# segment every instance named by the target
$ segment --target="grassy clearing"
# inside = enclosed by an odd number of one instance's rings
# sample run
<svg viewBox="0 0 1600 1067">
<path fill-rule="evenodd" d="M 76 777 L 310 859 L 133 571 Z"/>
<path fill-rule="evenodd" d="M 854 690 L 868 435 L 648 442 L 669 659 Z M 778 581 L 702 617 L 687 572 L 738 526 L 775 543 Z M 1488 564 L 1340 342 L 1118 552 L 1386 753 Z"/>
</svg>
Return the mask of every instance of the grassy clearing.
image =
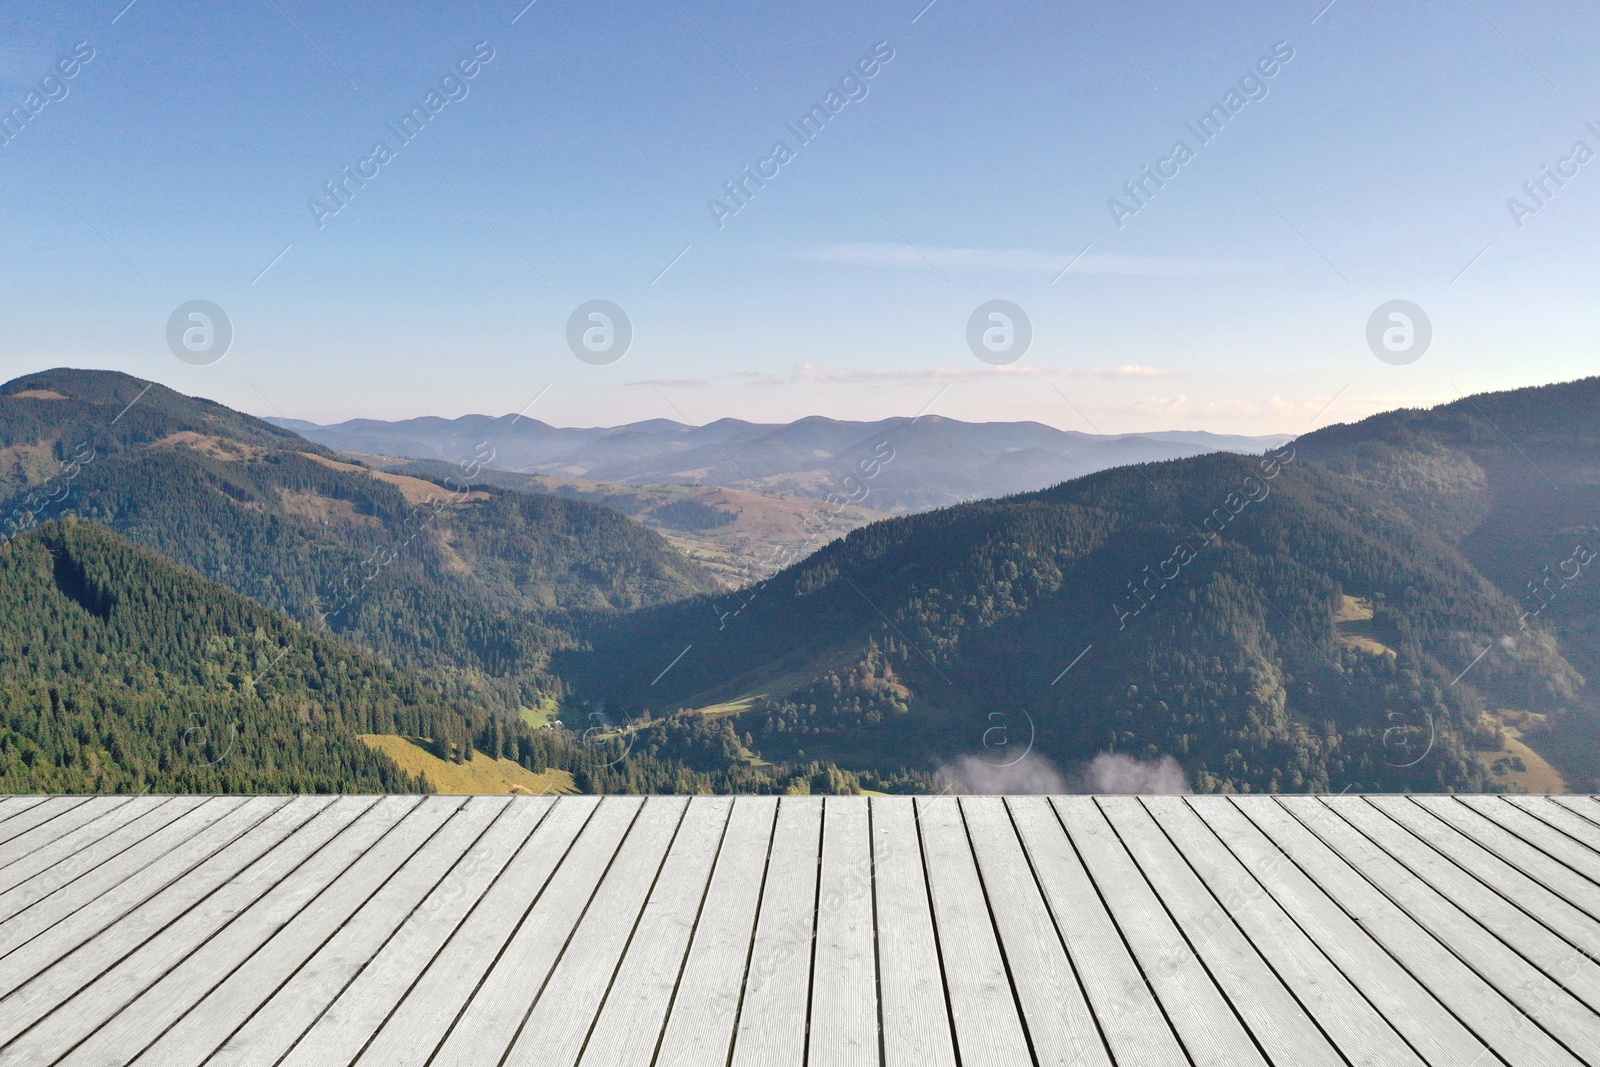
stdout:
<svg viewBox="0 0 1600 1067">
<path fill-rule="evenodd" d="M 1564 775 L 1524 741 L 1520 727 L 1501 722 L 1497 723 L 1502 739 L 1501 751 L 1479 751 L 1472 754 L 1489 772 L 1498 784 L 1511 792 L 1539 794 L 1569 792 L 1569 787 Z"/>
<path fill-rule="evenodd" d="M 439 758 L 404 736 L 362 734 L 358 738 L 370 747 L 385 754 L 405 771 L 424 777 L 438 793 L 452 795 L 540 795 L 578 792 L 571 773 L 563 770 L 549 770 L 535 774 L 511 760 L 493 758 L 478 751 L 470 764 L 459 764 Z"/>
<path fill-rule="evenodd" d="M 559 702 L 550 697 L 544 697 L 537 707 L 522 707 L 519 711 L 520 718 L 532 728 L 543 728 L 558 719 L 560 710 Z"/>
<path fill-rule="evenodd" d="M 1338 641 L 1345 646 L 1372 655 L 1384 655 L 1395 657 L 1397 652 L 1379 640 L 1375 630 L 1374 619 L 1375 613 L 1370 600 L 1343 594 L 1342 601 L 1333 617 Z"/>
</svg>

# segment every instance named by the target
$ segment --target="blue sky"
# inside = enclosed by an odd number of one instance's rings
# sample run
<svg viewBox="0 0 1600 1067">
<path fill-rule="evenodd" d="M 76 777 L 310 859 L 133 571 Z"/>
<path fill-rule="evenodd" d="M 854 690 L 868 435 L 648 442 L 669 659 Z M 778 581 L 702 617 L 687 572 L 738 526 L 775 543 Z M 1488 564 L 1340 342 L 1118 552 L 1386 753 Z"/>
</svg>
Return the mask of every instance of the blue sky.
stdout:
<svg viewBox="0 0 1600 1067">
<path fill-rule="evenodd" d="M 1033 419 L 1069 428 L 1301 432 L 1313 423 L 1595 372 L 1598 158 L 1516 225 L 1506 202 L 1600 128 L 1600 4 L 1511 2 L 1207 4 L 1169 0 L 1139 11 L 1105 0 L 995 6 L 955 0 L 818 5 L 680 0 L 346 4 L 118 0 L 7 12 L 0 42 L 0 104 L 12 109 L 83 40 L 95 54 L 0 152 L 0 375 L 65 365 L 116 368 L 255 412 L 325 420 L 515 412 L 549 385 L 529 414 L 560 425 L 596 425 L 650 418 L 875 418 L 931 410 L 964 419 Z M 167 315 L 190 299 L 213 300 L 231 316 L 236 340 L 220 363 L 190 367 L 166 349 Z M 995 297 L 1019 304 L 1033 321 L 1033 346 L 1019 362 L 998 369 L 975 359 L 964 338 L 969 314 Z M 578 361 L 564 339 L 569 313 L 595 297 L 623 306 L 636 335 L 625 359 L 606 367 Z M 1411 365 L 1381 363 L 1364 341 L 1368 315 L 1395 297 L 1420 304 L 1434 325 L 1431 349 Z M 801 146 L 787 129 L 877 46 L 894 52 L 814 140 Z M 482 41 L 494 54 L 408 145 L 387 130 Z M 1281 43 L 1294 51 L 1208 145 L 1185 130 Z M 1195 155 L 1119 229 L 1106 203 L 1183 138 Z M 307 202 L 383 139 L 394 156 L 319 229 Z M 795 157 L 719 227 L 707 202 L 787 139 Z"/>
</svg>

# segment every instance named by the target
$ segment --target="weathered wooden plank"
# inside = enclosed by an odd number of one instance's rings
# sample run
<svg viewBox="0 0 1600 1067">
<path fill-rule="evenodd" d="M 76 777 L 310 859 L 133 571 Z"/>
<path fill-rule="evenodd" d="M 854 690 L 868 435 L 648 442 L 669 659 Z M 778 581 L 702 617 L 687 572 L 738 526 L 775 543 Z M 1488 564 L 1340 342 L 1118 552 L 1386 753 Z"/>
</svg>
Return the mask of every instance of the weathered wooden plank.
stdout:
<svg viewBox="0 0 1600 1067">
<path fill-rule="evenodd" d="M 1370 929 L 1376 918 L 1399 910 L 1449 948 L 1449 952 L 1523 1011 L 1516 1024 L 1523 1034 L 1507 1034 L 1503 1029 L 1489 1042 L 1497 1049 L 1522 1047 L 1522 1037 L 1544 1031 L 1568 1050 L 1546 1049 L 1541 1062 L 1556 1063 L 1571 1062 L 1571 1050 L 1589 1047 L 1600 1037 L 1595 1016 L 1577 1000 L 1482 927 L 1476 921 L 1343 818 L 1321 797 L 1285 797 L 1278 801 L 1384 895 L 1388 904 L 1356 910 Z M 1437 990 L 1448 983 L 1445 976 L 1458 971 L 1430 953 L 1428 967 L 1412 969 L 1423 976 Z M 1380 815 L 1368 804 L 1366 811 Z"/>
<path fill-rule="evenodd" d="M 1424 805 L 1509 864 L 1586 913 L 1592 919 L 1600 919 L 1600 854 L 1571 839 L 1569 836 L 1502 797 L 1459 796 L 1437 800 L 1454 799 L 1455 807 L 1439 805 L 1434 798 L 1418 798 Z M 1454 817 L 1462 806 L 1473 811 L 1475 818 L 1461 819 Z"/>
<path fill-rule="evenodd" d="M 0 1033 L 0 1066 L 47 1063 L 85 1037 L 221 929 L 370 806 L 373 799 L 348 800 L 338 805 L 328 797 L 303 797 L 280 809 L 254 831 L 243 836 L 165 893 L 160 894 L 0 1002 L 0 1013 L 16 1021 Z M 37 1020 L 39 1024 L 12 1045 L 13 1037 Z"/>
<path fill-rule="evenodd" d="M 1533 1067 L 1540 1064 L 1569 1064 L 1578 1062 L 1420 924 L 1380 891 L 1361 871 L 1276 801 L 1268 798 L 1242 798 L 1234 801 L 1235 808 L 1295 862 L 1295 871 L 1313 883 L 1394 960 L 1449 1009 L 1455 1019 L 1506 1061 L 1519 1067 Z M 1362 946 L 1361 941 L 1331 937 L 1321 942 L 1330 953 Z M 1425 1004 L 1419 1004 L 1415 1020 L 1424 1019 Z M 1460 1062 L 1452 1055 L 1442 1060 L 1446 1064 Z M 1382 960 L 1368 959 L 1379 968 Z M 1315 900 L 1309 892 L 1302 899 Z"/>
<path fill-rule="evenodd" d="M 1270 895 L 1255 874 L 1210 831 L 1184 797 L 1146 797 L 1142 804 L 1164 831 L 1168 840 L 1185 857 L 1202 890 L 1209 892 L 1293 996 L 1349 1064 L 1379 1067 L 1406 1064 L 1421 1066 L 1424 1062 L 1401 1036 Z"/>
<path fill-rule="evenodd" d="M 66 796 L 42 797 L 33 805 L 0 823 L 0 845 L 17 836 L 43 824 L 87 802 L 89 798 Z"/>
<path fill-rule="evenodd" d="M 21 835 L 0 848 L 0 854 L 14 846 L 22 846 L 0 871 L 0 894 L 47 871 L 107 837 L 125 825 L 138 819 L 166 802 L 167 798 L 139 797 L 123 798 L 124 802 L 96 811 L 93 819 L 43 845 L 31 848 L 26 843 L 32 832 Z M 83 805 L 67 814 L 76 815 L 91 809 L 89 805 Z M 37 829 L 45 830 L 62 820 L 58 819 Z"/>
<path fill-rule="evenodd" d="M 1552 796 L 1548 798 L 1552 803 L 1558 804 L 1594 825 L 1600 826 L 1600 797 L 1586 796 Z"/>
<path fill-rule="evenodd" d="M 367 807 L 349 827 L 225 926 L 133 998 L 60 1062 L 77 1066 L 109 1067 L 124 1063 L 153 1042 L 207 994 L 318 900 L 327 888 L 356 865 L 418 808 L 421 797 L 391 796 Z M 339 801 L 333 811 L 365 801 L 353 798 Z"/>
<path fill-rule="evenodd" d="M 815 1067 L 861 1067 L 879 1064 L 878 986 L 872 898 L 873 867 L 869 801 L 866 797 L 824 797 L 822 838 L 807 1062 Z"/>
<path fill-rule="evenodd" d="M 811 797 L 785 797 L 780 800 L 758 920 L 738 1018 L 731 1062 L 733 1067 L 802 1064 L 806 1053 L 806 1030 L 814 936 L 822 814 L 822 800 Z"/>
<path fill-rule="evenodd" d="M 771 797 L 740 797 L 735 800 L 724 839 L 677 986 L 670 1002 L 659 1049 L 654 1061 L 656 1067 L 698 1067 L 702 1064 L 726 1064 L 730 1052 L 740 997 L 752 952 L 757 918 L 778 811 L 778 800 Z M 603 1060 L 595 1060 L 595 1067 L 611 1067 Z"/>
<path fill-rule="evenodd" d="M 1279 833 L 1303 835 L 1305 849 L 1326 849 L 1268 797 L 1193 797 L 1187 803 L 1306 934 L 1387 1019 L 1429 1065 L 1445 1067 L 1472 1062 L 1487 1066 L 1499 1062 L 1479 1039 L 1442 1002 L 1377 941 L 1363 923 L 1350 915 L 1297 865 L 1289 852 L 1242 813 L 1251 810 L 1273 822 Z M 1341 877 L 1368 886 L 1329 850 L 1318 870 L 1337 882 Z M 1478 991 L 1493 996 L 1480 982 Z"/>
<path fill-rule="evenodd" d="M 600 806 L 597 797 L 568 797 L 554 801 L 553 807 L 419 977 L 399 1005 L 382 1022 L 360 1055 L 360 1062 L 371 1067 L 415 1067 L 428 1061 L 450 1030 L 465 1005 L 551 885 L 551 880 L 572 846 Z M 326 1063 L 345 1063 L 346 1037 L 319 1027 L 294 1050 L 284 1067 L 320 1067 Z"/>
<path fill-rule="evenodd" d="M 591 1067 L 649 1067 L 655 1054 L 691 941 L 702 915 L 712 872 L 730 827 L 731 796 L 695 799 L 689 807 L 624 958 L 593 1027 L 580 1062 Z M 744 842 L 764 856 L 767 842 Z M 711 921 L 724 921 L 727 917 L 719 914 Z"/>
<path fill-rule="evenodd" d="M 37 805 L 45 802 L 50 797 L 43 795 L 21 796 L 14 795 L 0 798 L 0 823 L 3 823 L 13 817 L 19 815 Z"/>
<path fill-rule="evenodd" d="M 210 990 L 197 1004 L 141 1054 L 149 1062 L 168 1067 L 192 1067 L 211 1057 L 283 984 L 289 982 L 314 954 L 327 947 L 343 928 L 398 877 L 405 888 L 413 887 L 405 872 L 423 870 L 422 878 L 438 876 L 427 860 L 412 866 L 434 842 L 444 838 L 443 855 L 429 858 L 447 862 L 466 844 L 450 831 L 463 825 L 468 836 L 481 829 L 481 822 L 460 820 L 455 818 L 466 805 L 465 797 L 428 797 L 396 829 L 368 851 L 321 894 L 313 906 L 306 909 L 250 956 L 247 962 Z"/>
<path fill-rule="evenodd" d="M 124 825 L 89 847 L 22 882 L 0 893 L 0 930 L 6 921 L 85 875 L 96 872 L 131 848 L 206 802 L 204 797 L 150 798 L 151 807 L 141 813 L 133 823 Z"/>
<path fill-rule="evenodd" d="M 917 799 L 916 803 L 934 920 L 941 949 L 950 1008 L 960 1058 L 965 1067 L 980 1067 L 1031 1063 L 1033 1059 L 1026 1028 L 1017 1003 L 957 800 L 953 796 Z"/>
<path fill-rule="evenodd" d="M 202 804 L 120 854 L 0 925 L 0 944 L 6 949 L 0 969 L 0 993 L 8 992 L 111 924 L 282 806 L 284 797 L 245 799 L 215 798 Z"/>
<path fill-rule="evenodd" d="M 1036 1062 L 1042 1066 L 1111 1065 L 1111 1060 L 1083 991 L 1001 797 L 963 797 L 960 803 L 979 873 L 1028 1030 Z"/>
<path fill-rule="evenodd" d="M 663 866 L 687 808 L 687 797 L 658 797 L 647 799 L 584 915 L 535 1002 L 503 1063 L 508 1067 L 569 1067 L 577 1062 L 594 1021 Z"/>
<path fill-rule="evenodd" d="M 639 797 L 606 797 L 558 867 L 550 882 L 475 993 L 430 1063 L 436 1067 L 475 1067 L 480 1064 L 501 1062 L 580 920 L 644 803 Z"/>
<path fill-rule="evenodd" d="M 387 943 L 370 960 L 284 1058 L 284 1066 L 352 1063 L 385 1019 L 389 1017 L 473 908 L 482 900 L 550 810 L 554 799 L 547 797 L 514 798 L 493 825 L 445 877 Z"/>
<path fill-rule="evenodd" d="M 1017 796 L 1005 801 L 1060 937 L 1064 943 L 1105 1040 L 1118 1064 L 1138 1063 L 1144 1067 L 1182 1067 L 1189 1062 L 1167 1020 L 1047 799 Z"/>
<path fill-rule="evenodd" d="M 1563 1067 L 1600 1058 L 1600 967 L 1580 950 L 1600 951 L 1600 804 L 1592 798 L 1356 798 L 725 798 L 663 799 L 81 798 L 0 797 L 0 825 L 31 818 L 0 850 L 0 952 L 0 1066 L 148 1064 L 313 1067 L 535 1062 L 541 1067 L 681 1067 L 738 1063 L 942 1067 L 990 1064 L 1303 1064 L 1334 1051 L 1351 1067 Z"/>
<path fill-rule="evenodd" d="M 1600 826 L 1581 817 L 1568 806 L 1558 803 L 1554 796 L 1507 796 L 1504 800 L 1555 828 L 1596 854 L 1600 854 Z"/>
<path fill-rule="evenodd" d="M 1131 951 L 1194 1063 L 1217 1067 L 1266 1063 L 1258 1048 L 1134 862 L 1092 797 L 1057 797 L 1052 803 Z"/>
<path fill-rule="evenodd" d="M 1502 892 L 1544 893 L 1516 872 L 1405 797 L 1375 797 L 1370 799 L 1342 798 L 1332 807 L 1413 873 L 1579 999 L 1594 1009 L 1600 1002 L 1600 968 L 1544 924 L 1517 908 Z M 1546 901 L 1553 910 L 1560 900 L 1545 892 Z M 1593 939 L 1600 949 L 1600 936 Z"/>
<path fill-rule="evenodd" d="M 214 994 L 186 1017 L 151 1052 L 164 1064 L 210 1064 L 219 1067 L 270 1067 L 277 1062 L 389 940 L 423 900 L 451 872 L 511 801 L 507 797 L 479 796 L 455 808 L 443 825 L 283 983 L 274 987 L 259 980 L 260 964 L 252 965 L 249 978 L 223 998 Z M 253 1013 L 241 1026 L 236 1022 L 246 1007 Z"/>
<path fill-rule="evenodd" d="M 94 798 L 65 812 L 58 817 L 0 844 L 0 884 L 9 887 L 52 862 L 48 857 L 60 858 L 75 850 L 74 844 L 90 841 L 108 831 L 94 832 L 95 824 L 103 822 L 120 807 L 125 807 L 132 797 Z"/>
<path fill-rule="evenodd" d="M 876 925 L 881 988 L 884 1067 L 953 1067 L 956 1062 L 953 1030 L 946 1001 L 942 965 L 933 923 L 914 800 L 908 797 L 884 797 L 871 800 Z"/>
<path fill-rule="evenodd" d="M 1136 797 L 1103 797 L 1098 802 L 1103 812 L 1196 953 L 1264 1051 L 1268 1059 L 1276 1063 L 1317 1064 L 1336 1067 L 1342 1060 L 1307 1013 L 1244 935 L 1235 921 L 1185 862 Z"/>
</svg>

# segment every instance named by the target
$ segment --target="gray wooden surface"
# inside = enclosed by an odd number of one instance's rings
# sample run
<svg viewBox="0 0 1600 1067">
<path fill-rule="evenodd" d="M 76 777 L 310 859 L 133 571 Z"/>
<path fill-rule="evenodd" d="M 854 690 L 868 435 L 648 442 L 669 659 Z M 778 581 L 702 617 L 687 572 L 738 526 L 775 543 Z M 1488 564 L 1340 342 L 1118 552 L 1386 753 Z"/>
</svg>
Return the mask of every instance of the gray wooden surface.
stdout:
<svg viewBox="0 0 1600 1067">
<path fill-rule="evenodd" d="M 260 1064 L 305 1067 L 539 1064 L 554 1067 L 1087 1065 L 1298 1064 L 1511 1067 L 1600 1063 L 1600 803 L 1591 797 L 1335 797 L 544 798 L 0 797 L 0 1066 Z"/>
</svg>

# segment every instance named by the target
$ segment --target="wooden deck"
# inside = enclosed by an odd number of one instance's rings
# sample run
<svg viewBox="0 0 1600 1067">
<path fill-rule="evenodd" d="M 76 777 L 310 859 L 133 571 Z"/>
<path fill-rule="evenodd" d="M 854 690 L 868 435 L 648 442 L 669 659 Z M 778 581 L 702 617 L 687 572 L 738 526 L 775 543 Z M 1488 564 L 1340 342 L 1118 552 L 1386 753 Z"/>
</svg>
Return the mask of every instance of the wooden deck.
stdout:
<svg viewBox="0 0 1600 1067">
<path fill-rule="evenodd" d="M 1396 1065 L 1556 1067 L 1600 1062 L 1600 801 L 1590 797 L 1334 797 L 538 798 L 392 797 L 16 797 L 0 799 L 0 1065 L 466 1065 L 1015 1067 L 1019 1065 Z"/>
</svg>

